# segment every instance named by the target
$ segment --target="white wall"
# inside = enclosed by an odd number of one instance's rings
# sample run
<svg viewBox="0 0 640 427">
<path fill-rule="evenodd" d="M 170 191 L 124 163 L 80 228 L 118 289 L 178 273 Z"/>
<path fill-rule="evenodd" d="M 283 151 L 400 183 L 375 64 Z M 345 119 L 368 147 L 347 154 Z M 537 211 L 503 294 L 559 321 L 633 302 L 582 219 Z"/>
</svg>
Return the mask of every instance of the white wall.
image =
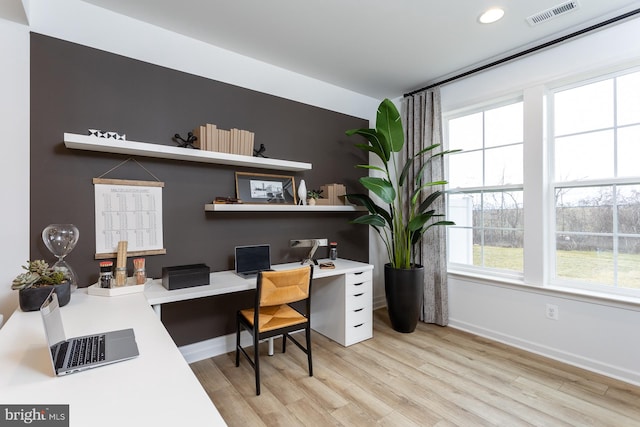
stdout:
<svg viewBox="0 0 640 427">
<path fill-rule="evenodd" d="M 450 325 L 462 329 L 633 383 L 640 384 L 640 340 L 637 335 L 640 322 L 640 304 L 615 302 L 591 297 L 583 297 L 538 286 L 519 286 L 453 275 L 449 275 Z M 617 25 L 500 67 L 448 85 L 442 88 L 443 110 L 450 111 L 488 99 L 509 95 L 517 91 L 531 90 L 548 81 L 560 81 L 572 75 L 586 75 L 604 72 L 627 65 L 640 64 L 640 45 L 630 40 L 640 40 L 640 18 Z M 559 307 L 559 321 L 546 319 L 545 308 L 548 303 Z M 537 281 L 542 275 L 530 274 L 527 285 L 538 285 Z M 528 256 L 540 259 L 540 254 L 530 252 Z M 525 215 L 536 212 L 525 208 Z"/>
<path fill-rule="evenodd" d="M 5 321 L 17 306 L 17 293 L 9 288 L 12 280 L 21 271 L 20 267 L 29 257 L 29 35 L 27 26 L 3 19 L 0 14 L 0 53 L 3 65 L 0 69 L 0 129 L 3 129 L 2 152 L 0 163 L 0 193 L 2 201 L 2 220 L 0 224 L 0 304 L 0 314 L 4 315 Z"/>
</svg>

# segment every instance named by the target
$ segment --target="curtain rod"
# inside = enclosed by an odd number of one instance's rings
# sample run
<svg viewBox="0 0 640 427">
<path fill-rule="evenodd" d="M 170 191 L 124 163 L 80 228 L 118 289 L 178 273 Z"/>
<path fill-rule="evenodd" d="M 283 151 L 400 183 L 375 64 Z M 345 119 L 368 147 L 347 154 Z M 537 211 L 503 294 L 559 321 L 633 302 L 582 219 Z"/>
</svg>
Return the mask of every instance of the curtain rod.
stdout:
<svg viewBox="0 0 640 427">
<path fill-rule="evenodd" d="M 628 18 L 640 13 L 640 8 L 634 10 L 577 31 L 542 44 L 511 55 L 506 57 L 451 77 L 405 94 L 404 97 L 409 97 L 419 92 L 439 86 L 496 66 L 557 44 L 578 36 Z"/>
</svg>

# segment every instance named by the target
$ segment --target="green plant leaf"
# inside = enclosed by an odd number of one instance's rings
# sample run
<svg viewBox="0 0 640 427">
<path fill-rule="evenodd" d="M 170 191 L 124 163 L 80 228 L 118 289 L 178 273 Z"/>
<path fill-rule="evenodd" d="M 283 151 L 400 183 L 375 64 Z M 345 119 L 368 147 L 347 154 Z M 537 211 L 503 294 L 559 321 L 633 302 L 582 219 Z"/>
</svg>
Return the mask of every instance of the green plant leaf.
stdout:
<svg viewBox="0 0 640 427">
<path fill-rule="evenodd" d="M 359 179 L 363 186 L 375 194 L 384 202 L 388 204 L 392 204 L 396 197 L 396 193 L 394 188 L 392 184 L 387 180 L 382 178 L 376 177 L 363 177 Z"/>
<path fill-rule="evenodd" d="M 385 139 L 384 135 L 380 135 L 376 129 L 371 129 L 363 128 L 361 129 L 353 129 L 345 132 L 349 136 L 356 134 L 363 136 L 369 141 L 370 145 L 357 144 L 356 147 L 375 153 L 379 157 L 386 163 L 390 158 L 390 149 L 389 144 Z"/>
<path fill-rule="evenodd" d="M 346 194 L 345 197 L 354 204 L 359 202 L 363 204 L 367 209 L 370 213 L 376 213 L 376 205 L 368 195 L 359 193 L 354 193 L 352 194 Z"/>
<path fill-rule="evenodd" d="M 376 131 L 385 137 L 384 138 L 393 152 L 399 152 L 402 148 L 404 144 L 404 132 L 400 115 L 393 102 L 388 99 L 384 99 L 378 107 L 376 118 Z"/>
<path fill-rule="evenodd" d="M 401 187 L 403 186 L 407 176 L 413 164 L 414 160 L 414 158 L 410 158 L 405 164 L 399 178 L 398 179 L 398 186 Z"/>
<path fill-rule="evenodd" d="M 380 227 L 384 227 L 385 225 L 385 220 L 381 217 L 377 215 L 366 215 L 356 218 L 349 222 L 356 224 L 363 224 Z"/>
<path fill-rule="evenodd" d="M 419 213 L 425 212 L 427 208 L 433 203 L 441 196 L 444 194 L 443 191 L 437 190 L 428 195 L 423 202 L 419 205 L 418 210 Z"/>
<path fill-rule="evenodd" d="M 365 169 L 376 170 L 386 173 L 387 172 L 383 169 L 377 166 L 369 165 L 356 165 L 357 168 L 361 168 Z"/>
</svg>

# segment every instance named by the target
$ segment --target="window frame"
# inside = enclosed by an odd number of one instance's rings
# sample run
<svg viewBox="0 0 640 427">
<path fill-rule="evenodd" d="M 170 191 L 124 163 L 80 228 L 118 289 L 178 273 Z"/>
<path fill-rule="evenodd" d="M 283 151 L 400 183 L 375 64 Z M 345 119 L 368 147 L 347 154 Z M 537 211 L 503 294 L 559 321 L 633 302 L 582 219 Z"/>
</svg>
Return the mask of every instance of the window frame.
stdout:
<svg viewBox="0 0 640 427">
<path fill-rule="evenodd" d="M 518 103 L 522 103 L 524 108 L 524 98 L 522 92 L 517 92 L 489 100 L 443 114 L 443 136 L 446 146 L 450 149 L 458 148 L 450 144 L 449 137 L 449 121 L 467 116 L 492 110 Z M 522 283 L 524 278 L 524 271 L 520 271 L 458 263 L 447 261 L 448 272 L 485 276 L 498 277 L 505 280 Z M 519 184 L 492 185 L 467 187 L 463 189 L 453 188 L 449 185 L 447 189 L 447 209 L 449 206 L 449 196 L 456 194 L 470 194 L 470 195 L 500 192 L 521 191 L 524 198 L 524 175 L 523 182 Z M 485 154 L 487 150 L 520 145 L 523 149 L 522 161 L 524 166 L 524 153 L 525 139 L 523 122 L 523 140 L 519 142 L 501 145 L 497 147 L 485 147 L 484 142 L 484 115 L 483 117 L 483 146 L 473 151 L 481 151 L 483 162 L 482 168 L 483 176 L 483 183 L 486 178 L 485 169 Z M 471 226 L 471 230 L 482 230 L 493 229 L 483 224 L 478 227 Z M 450 156 L 446 158 L 447 168 L 447 179 L 450 170 L 448 166 Z M 449 232 L 447 232 L 447 247 L 450 247 Z M 516 231 L 525 232 L 524 226 Z M 523 236 L 523 250 L 525 240 Z M 524 258 L 523 260 L 523 270 L 524 270 Z"/>
</svg>

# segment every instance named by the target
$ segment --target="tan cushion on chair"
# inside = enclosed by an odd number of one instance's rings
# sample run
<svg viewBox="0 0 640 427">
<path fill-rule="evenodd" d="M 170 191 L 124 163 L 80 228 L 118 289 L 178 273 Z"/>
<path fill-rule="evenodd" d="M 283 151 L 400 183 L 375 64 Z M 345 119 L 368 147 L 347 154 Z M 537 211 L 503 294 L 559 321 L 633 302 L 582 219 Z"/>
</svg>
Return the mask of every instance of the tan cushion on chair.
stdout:
<svg viewBox="0 0 640 427">
<path fill-rule="evenodd" d="M 264 332 L 280 328 L 298 324 L 303 324 L 307 322 L 307 318 L 302 315 L 298 312 L 287 305 L 283 304 L 278 306 L 269 306 L 260 308 L 259 319 L 259 332 Z M 249 322 L 252 326 L 254 319 L 254 309 L 247 309 L 239 311 Z"/>
<path fill-rule="evenodd" d="M 309 266 L 295 269 L 279 271 L 262 272 L 262 282 L 260 306 L 275 306 L 301 300 L 307 298 L 309 293 L 310 270 Z"/>
</svg>

